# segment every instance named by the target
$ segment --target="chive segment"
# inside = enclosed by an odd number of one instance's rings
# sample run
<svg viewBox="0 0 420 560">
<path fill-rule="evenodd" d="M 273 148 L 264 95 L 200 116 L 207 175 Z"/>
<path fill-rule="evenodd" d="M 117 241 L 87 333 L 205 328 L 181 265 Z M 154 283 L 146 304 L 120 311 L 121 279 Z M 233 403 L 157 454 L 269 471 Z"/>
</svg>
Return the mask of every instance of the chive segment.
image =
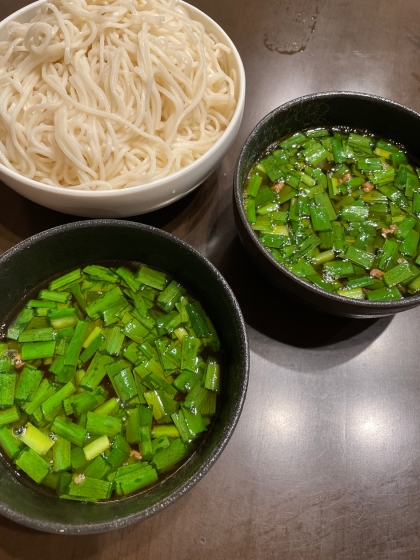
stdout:
<svg viewBox="0 0 420 560">
<path fill-rule="evenodd" d="M 92 264 L 64 274 L 36 293 L 39 297 L 29 300 L 8 329 L 10 337 L 0 344 L 0 449 L 22 474 L 52 489 L 63 499 L 94 503 L 115 496 L 127 496 L 157 482 L 161 474 L 177 467 L 192 453 L 191 443 L 201 437 L 217 411 L 217 399 L 222 386 L 221 370 L 219 357 L 220 341 L 215 328 L 199 301 L 190 296 L 183 286 L 164 272 L 142 265 L 134 272 L 131 266 L 106 267 L 101 264 Z M 316 181 L 306 169 L 299 174 L 287 171 L 284 178 L 288 189 L 283 196 L 297 191 L 300 182 L 317 197 Z M 270 200 L 274 193 L 265 189 L 260 176 L 248 190 L 259 198 L 254 210 L 261 216 L 270 211 Z M 289 212 L 278 212 L 275 216 L 277 238 L 283 243 L 290 231 L 283 226 Z M 285 157 L 285 151 L 279 150 L 271 169 Z M 318 197 L 316 203 L 322 209 L 327 208 L 326 201 Z"/>
<path fill-rule="evenodd" d="M 336 128 L 324 131 L 321 136 L 314 136 L 313 131 L 301 131 L 281 140 L 252 167 L 244 188 L 244 206 L 251 225 L 263 247 L 294 275 L 327 291 L 348 298 L 374 301 L 378 298 L 399 299 L 418 292 L 420 285 L 420 227 L 418 221 L 420 214 L 420 182 L 418 170 L 401 148 L 395 144 L 366 133 L 349 132 L 345 129 Z M 376 268 L 382 275 L 382 281 L 369 279 L 370 274 Z M 191 363 L 187 368 L 185 359 L 181 367 L 191 369 Z M 203 335 L 196 331 L 198 339 Z"/>
</svg>

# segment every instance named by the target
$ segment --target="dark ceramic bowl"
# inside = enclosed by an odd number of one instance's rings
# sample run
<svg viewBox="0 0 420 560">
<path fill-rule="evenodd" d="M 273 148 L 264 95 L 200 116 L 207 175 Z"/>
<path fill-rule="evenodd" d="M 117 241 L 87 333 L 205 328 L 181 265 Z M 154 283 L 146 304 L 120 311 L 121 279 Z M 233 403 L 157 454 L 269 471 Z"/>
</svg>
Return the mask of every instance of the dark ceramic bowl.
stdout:
<svg viewBox="0 0 420 560">
<path fill-rule="evenodd" d="M 386 139 L 391 139 L 404 145 L 409 154 L 418 161 L 420 157 L 419 139 L 420 133 L 420 114 L 392 101 L 368 94 L 345 92 L 329 92 L 310 95 L 293 100 L 275 109 L 259 122 L 249 136 L 240 154 L 236 167 L 234 178 L 234 205 L 235 221 L 242 243 L 253 261 L 261 271 L 273 284 L 290 292 L 318 309 L 334 314 L 357 318 L 371 318 L 390 315 L 418 306 L 420 302 L 420 295 L 412 296 L 396 301 L 379 302 L 355 300 L 327 292 L 298 278 L 285 267 L 276 261 L 258 240 L 257 236 L 250 226 L 243 207 L 243 185 L 253 165 L 259 158 L 262 152 L 279 139 L 304 129 L 333 126 L 344 126 L 356 129 L 367 130 Z"/>
<path fill-rule="evenodd" d="M 225 280 L 210 262 L 186 243 L 165 232 L 148 226 L 125 221 L 109 220 L 95 220 L 73 223 L 45 231 L 19 244 L 0 257 L 0 317 L 2 321 L 27 293 L 51 277 L 73 268 L 95 262 L 114 261 L 135 261 L 147 264 L 170 273 L 200 300 L 214 323 L 220 337 L 224 358 L 224 373 L 222 379 L 221 401 L 215 420 L 190 459 L 170 476 L 145 491 L 123 499 L 95 504 L 84 503 L 61 500 L 46 489 L 16 475 L 6 461 L 0 460 L 0 514 L 24 525 L 43 531 L 68 534 L 98 533 L 120 528 L 146 518 L 166 507 L 182 496 L 204 476 L 220 455 L 234 431 L 243 406 L 248 382 L 249 358 L 246 330 L 240 309 L 232 292 Z"/>
</svg>

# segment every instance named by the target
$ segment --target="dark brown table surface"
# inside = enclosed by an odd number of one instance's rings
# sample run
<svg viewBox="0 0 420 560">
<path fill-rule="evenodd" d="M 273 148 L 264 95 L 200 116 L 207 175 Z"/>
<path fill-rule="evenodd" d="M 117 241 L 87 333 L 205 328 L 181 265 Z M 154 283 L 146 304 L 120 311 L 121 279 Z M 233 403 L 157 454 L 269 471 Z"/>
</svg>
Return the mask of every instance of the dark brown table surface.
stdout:
<svg viewBox="0 0 420 560">
<path fill-rule="evenodd" d="M 235 433 L 216 465 L 191 492 L 161 513 L 137 525 L 108 534 L 74 537 L 42 534 L 0 518 L 0 560 L 167 560 L 212 559 L 351 560 L 374 559 L 411 560 L 420 559 L 420 424 L 419 309 L 390 318 L 362 321 L 330 317 L 313 311 L 269 287 L 249 261 L 236 234 L 231 208 L 233 168 L 241 146 L 254 126 L 267 112 L 290 99 L 313 92 L 333 90 L 361 91 L 381 95 L 420 111 L 420 3 L 416 0 L 370 2 L 361 0 L 197 0 L 192 3 L 215 19 L 232 38 L 242 56 L 247 77 L 247 98 L 243 122 L 236 140 L 217 172 L 192 195 L 166 209 L 131 219 L 157 226 L 182 238 L 204 253 L 224 274 L 238 298 L 247 323 L 251 353 L 250 383 L 244 410 Z M 78 218 L 53 212 L 28 201 L 0 183 L 0 253 L 37 232 Z M 29 2 L 25 0 L 0 0 L 0 20 Z"/>
</svg>

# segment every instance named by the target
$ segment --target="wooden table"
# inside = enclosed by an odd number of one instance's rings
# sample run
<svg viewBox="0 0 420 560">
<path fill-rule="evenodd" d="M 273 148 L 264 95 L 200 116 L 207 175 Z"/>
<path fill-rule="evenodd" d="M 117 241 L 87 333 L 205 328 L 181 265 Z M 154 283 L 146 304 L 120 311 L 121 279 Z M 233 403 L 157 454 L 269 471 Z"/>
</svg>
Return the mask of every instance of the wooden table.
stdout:
<svg viewBox="0 0 420 560">
<path fill-rule="evenodd" d="M 216 465 L 190 493 L 163 512 L 139 524 L 109 534 L 75 537 L 41 534 L 0 518 L 0 560 L 170 560 L 208 559 L 355 560 L 373 559 L 414 560 L 420 559 L 420 392 L 419 341 L 420 309 L 378 320 L 348 320 L 320 315 L 270 287 L 250 263 L 237 237 L 232 214 L 232 179 L 235 162 L 243 142 L 256 123 L 273 108 L 293 98 L 316 91 L 347 90 L 378 94 L 420 111 L 420 4 L 417 0 L 369 2 L 360 0 L 197 0 L 192 3 L 215 19 L 233 39 L 244 61 L 247 78 L 247 99 L 243 122 L 236 141 L 217 172 L 192 195 L 166 209 L 133 219 L 163 228 L 195 246 L 221 270 L 237 295 L 247 323 L 251 352 L 250 383 L 245 407 L 236 432 Z M 0 184 L 0 253 L 39 231 L 77 219 L 39 207 Z M 28 2 L 24 0 L 0 0 L 0 20 Z"/>
</svg>

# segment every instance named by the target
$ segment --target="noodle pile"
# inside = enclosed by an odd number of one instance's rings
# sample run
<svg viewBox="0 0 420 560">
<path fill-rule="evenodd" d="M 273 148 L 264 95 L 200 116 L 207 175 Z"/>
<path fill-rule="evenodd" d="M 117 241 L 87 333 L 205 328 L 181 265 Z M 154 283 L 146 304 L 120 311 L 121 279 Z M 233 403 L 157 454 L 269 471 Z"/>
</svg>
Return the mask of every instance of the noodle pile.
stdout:
<svg viewBox="0 0 420 560">
<path fill-rule="evenodd" d="M 77 189 L 101 190 L 126 188 L 160 179 L 185 167 L 209 150 L 226 128 L 235 110 L 235 74 L 228 75 L 227 53 L 230 49 L 205 32 L 203 26 L 189 17 L 177 0 L 53 0 L 43 5 L 35 18 L 28 24 L 11 22 L 8 27 L 8 40 L 0 43 L 0 163 L 24 176 L 44 184 Z"/>
</svg>

